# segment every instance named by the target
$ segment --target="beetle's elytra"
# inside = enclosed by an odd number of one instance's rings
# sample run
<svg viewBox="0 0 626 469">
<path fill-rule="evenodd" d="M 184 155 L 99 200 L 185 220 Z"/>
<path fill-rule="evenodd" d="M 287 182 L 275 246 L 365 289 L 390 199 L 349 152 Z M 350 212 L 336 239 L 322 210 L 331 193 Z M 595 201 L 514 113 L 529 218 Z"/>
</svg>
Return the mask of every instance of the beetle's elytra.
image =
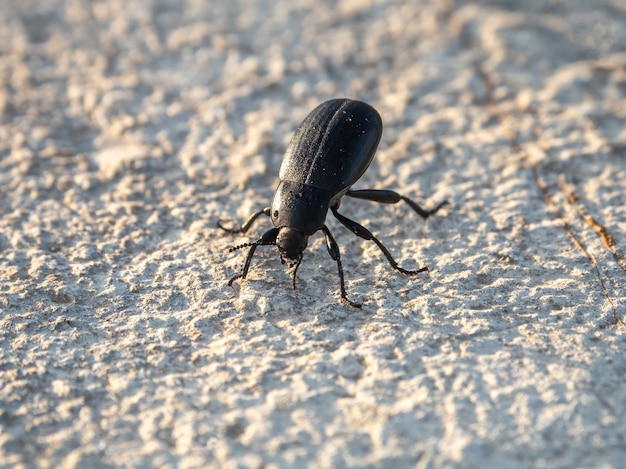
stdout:
<svg viewBox="0 0 626 469">
<path fill-rule="evenodd" d="M 338 221 L 362 239 L 373 241 L 380 249 L 392 268 L 406 275 L 415 275 L 428 270 L 427 266 L 413 271 L 400 268 L 383 244 L 368 230 L 358 223 L 338 213 L 341 197 L 346 196 L 389 204 L 404 201 L 424 219 L 437 212 L 447 201 L 441 203 L 433 209 L 427 211 L 408 198 L 390 190 L 350 190 L 351 186 L 362 176 L 372 160 L 382 134 L 382 120 L 377 111 L 367 103 L 346 99 L 334 99 L 325 102 L 314 109 L 299 126 L 286 150 L 279 172 L 280 181 L 271 206 L 254 213 L 239 229 L 228 229 L 218 222 L 218 227 L 230 233 L 246 233 L 260 215 L 269 216 L 274 226 L 256 241 L 231 248 L 230 252 L 245 247 L 250 247 L 241 273 L 230 279 L 229 286 L 237 279 L 246 277 L 256 248 L 262 245 L 277 245 L 282 263 L 288 263 L 292 269 L 292 286 L 294 290 L 297 270 L 300 264 L 310 236 L 321 230 L 325 236 L 328 253 L 337 264 L 340 284 L 341 300 L 359 309 L 361 305 L 347 298 L 339 247 L 324 222 L 329 209 Z"/>
</svg>

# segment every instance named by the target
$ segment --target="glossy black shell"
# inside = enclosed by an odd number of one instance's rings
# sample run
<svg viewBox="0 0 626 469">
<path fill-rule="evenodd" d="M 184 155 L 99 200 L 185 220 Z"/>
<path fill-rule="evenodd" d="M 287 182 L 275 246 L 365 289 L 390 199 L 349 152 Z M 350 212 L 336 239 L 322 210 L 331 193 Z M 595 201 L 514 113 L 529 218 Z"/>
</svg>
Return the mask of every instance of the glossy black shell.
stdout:
<svg viewBox="0 0 626 469">
<path fill-rule="evenodd" d="M 333 99 L 323 103 L 313 110 L 298 127 L 285 153 L 279 173 L 280 181 L 292 181 L 327 189 L 334 195 L 344 192 L 359 179 L 368 167 L 374 155 L 382 134 L 382 119 L 374 108 L 363 102 L 345 99 Z"/>
<path fill-rule="evenodd" d="M 309 236 L 322 227 L 329 207 L 338 201 L 362 175 L 368 167 L 375 153 L 382 134 L 382 119 L 374 108 L 363 102 L 346 99 L 333 99 L 323 103 L 313 110 L 299 126 L 286 150 L 279 172 L 280 182 L 273 200 L 271 216 L 275 227 L 285 226 L 297 228 Z"/>
</svg>

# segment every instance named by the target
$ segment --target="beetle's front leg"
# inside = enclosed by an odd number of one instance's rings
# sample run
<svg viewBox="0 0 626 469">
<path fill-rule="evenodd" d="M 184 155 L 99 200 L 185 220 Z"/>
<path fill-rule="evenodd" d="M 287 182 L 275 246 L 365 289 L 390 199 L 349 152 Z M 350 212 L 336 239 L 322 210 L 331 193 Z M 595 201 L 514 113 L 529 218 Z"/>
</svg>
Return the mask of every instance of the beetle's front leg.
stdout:
<svg viewBox="0 0 626 469">
<path fill-rule="evenodd" d="M 279 230 L 276 227 L 266 232 L 263 236 L 253 243 L 246 243 L 229 249 L 229 252 L 231 252 L 244 247 L 250 247 L 241 273 L 233 277 L 229 280 L 228 285 L 231 286 L 234 281 L 240 278 L 245 279 L 249 270 L 252 258 L 257 247 L 261 245 L 271 245 L 275 244 L 277 235 Z"/>
<path fill-rule="evenodd" d="M 363 306 L 348 299 L 345 284 L 343 270 L 340 258 L 340 251 L 338 246 L 335 240 L 330 232 L 324 224 L 321 229 L 324 233 L 326 241 L 328 251 L 332 259 L 336 261 L 338 268 L 340 282 L 341 300 L 345 302 L 351 306 L 358 308 Z"/>
<path fill-rule="evenodd" d="M 367 189 L 369 190 L 348 191 L 345 195 L 355 198 L 367 200 L 381 203 L 394 204 L 404 200 L 411 208 L 423 218 L 425 219 L 434 214 L 445 205 L 449 204 L 448 200 L 442 202 L 434 208 L 429 210 L 423 208 L 410 199 L 397 193 L 397 192 L 389 190 L 383 190 Z"/>
<path fill-rule="evenodd" d="M 235 229 L 229 228 L 223 226 L 221 221 L 217 221 L 217 227 L 229 233 L 234 233 L 232 234 L 241 233 L 246 233 L 259 216 L 263 215 L 270 216 L 270 212 L 271 208 L 269 207 L 264 208 L 264 209 L 254 213 L 250 217 L 241 227 Z"/>
<path fill-rule="evenodd" d="M 333 215 L 345 226 L 356 235 L 364 239 L 373 241 L 381 250 L 388 261 L 392 268 L 406 275 L 415 275 L 422 272 L 428 271 L 428 267 L 424 267 L 415 271 L 408 270 L 401 268 L 384 245 L 368 230 L 358 223 L 338 213 L 336 209 L 331 208 Z"/>
</svg>

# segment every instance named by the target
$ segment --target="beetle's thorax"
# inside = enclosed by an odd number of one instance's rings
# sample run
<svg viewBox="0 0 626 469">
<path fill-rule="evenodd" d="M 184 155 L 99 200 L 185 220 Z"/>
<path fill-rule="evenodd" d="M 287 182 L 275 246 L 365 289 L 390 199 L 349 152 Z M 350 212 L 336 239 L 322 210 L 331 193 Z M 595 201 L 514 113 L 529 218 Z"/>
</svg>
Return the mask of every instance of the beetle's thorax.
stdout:
<svg viewBox="0 0 626 469">
<path fill-rule="evenodd" d="M 318 187 L 290 181 L 281 181 L 276 191 L 271 208 L 271 220 L 276 228 L 288 227 L 296 230 L 308 237 L 321 229 L 325 221 L 331 199 L 331 195 L 329 191 Z"/>
</svg>

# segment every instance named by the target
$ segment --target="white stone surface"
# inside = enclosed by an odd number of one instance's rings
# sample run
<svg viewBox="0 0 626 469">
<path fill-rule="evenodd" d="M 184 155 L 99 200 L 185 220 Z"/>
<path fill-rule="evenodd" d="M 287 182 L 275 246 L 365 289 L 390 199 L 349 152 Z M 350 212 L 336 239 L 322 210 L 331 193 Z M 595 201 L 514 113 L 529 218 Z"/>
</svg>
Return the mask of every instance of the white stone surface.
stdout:
<svg viewBox="0 0 626 469">
<path fill-rule="evenodd" d="M 0 3 L 0 467 L 218 467 L 222 468 L 345 467 L 563 467 L 622 468 L 626 457 L 626 154 L 626 4 L 622 1 L 545 1 L 362 0 L 152 1 L 14 0 Z M 215 229 L 217 219 L 241 220 L 270 202 L 283 152 L 297 125 L 312 108 L 328 98 L 345 96 L 368 101 L 380 111 L 386 127 L 376 160 L 355 188 L 391 188 L 429 207 L 447 198 L 452 204 L 425 223 L 406 206 L 344 200 L 342 212 L 373 230 L 405 268 L 430 267 L 428 274 L 406 279 L 391 270 L 375 245 L 356 238 L 329 216 L 328 224 L 341 248 L 349 296 L 365 304 L 360 311 L 340 304 L 336 268 L 318 234 L 304 255 L 295 292 L 274 247 L 259 248 L 247 280 L 227 288 L 226 283 L 241 267 L 246 253 L 228 253 L 227 247 L 254 239 L 271 225 L 264 219 L 245 237 L 231 237 Z M 601 224 L 615 240 L 610 250 L 596 232 Z"/>
</svg>

